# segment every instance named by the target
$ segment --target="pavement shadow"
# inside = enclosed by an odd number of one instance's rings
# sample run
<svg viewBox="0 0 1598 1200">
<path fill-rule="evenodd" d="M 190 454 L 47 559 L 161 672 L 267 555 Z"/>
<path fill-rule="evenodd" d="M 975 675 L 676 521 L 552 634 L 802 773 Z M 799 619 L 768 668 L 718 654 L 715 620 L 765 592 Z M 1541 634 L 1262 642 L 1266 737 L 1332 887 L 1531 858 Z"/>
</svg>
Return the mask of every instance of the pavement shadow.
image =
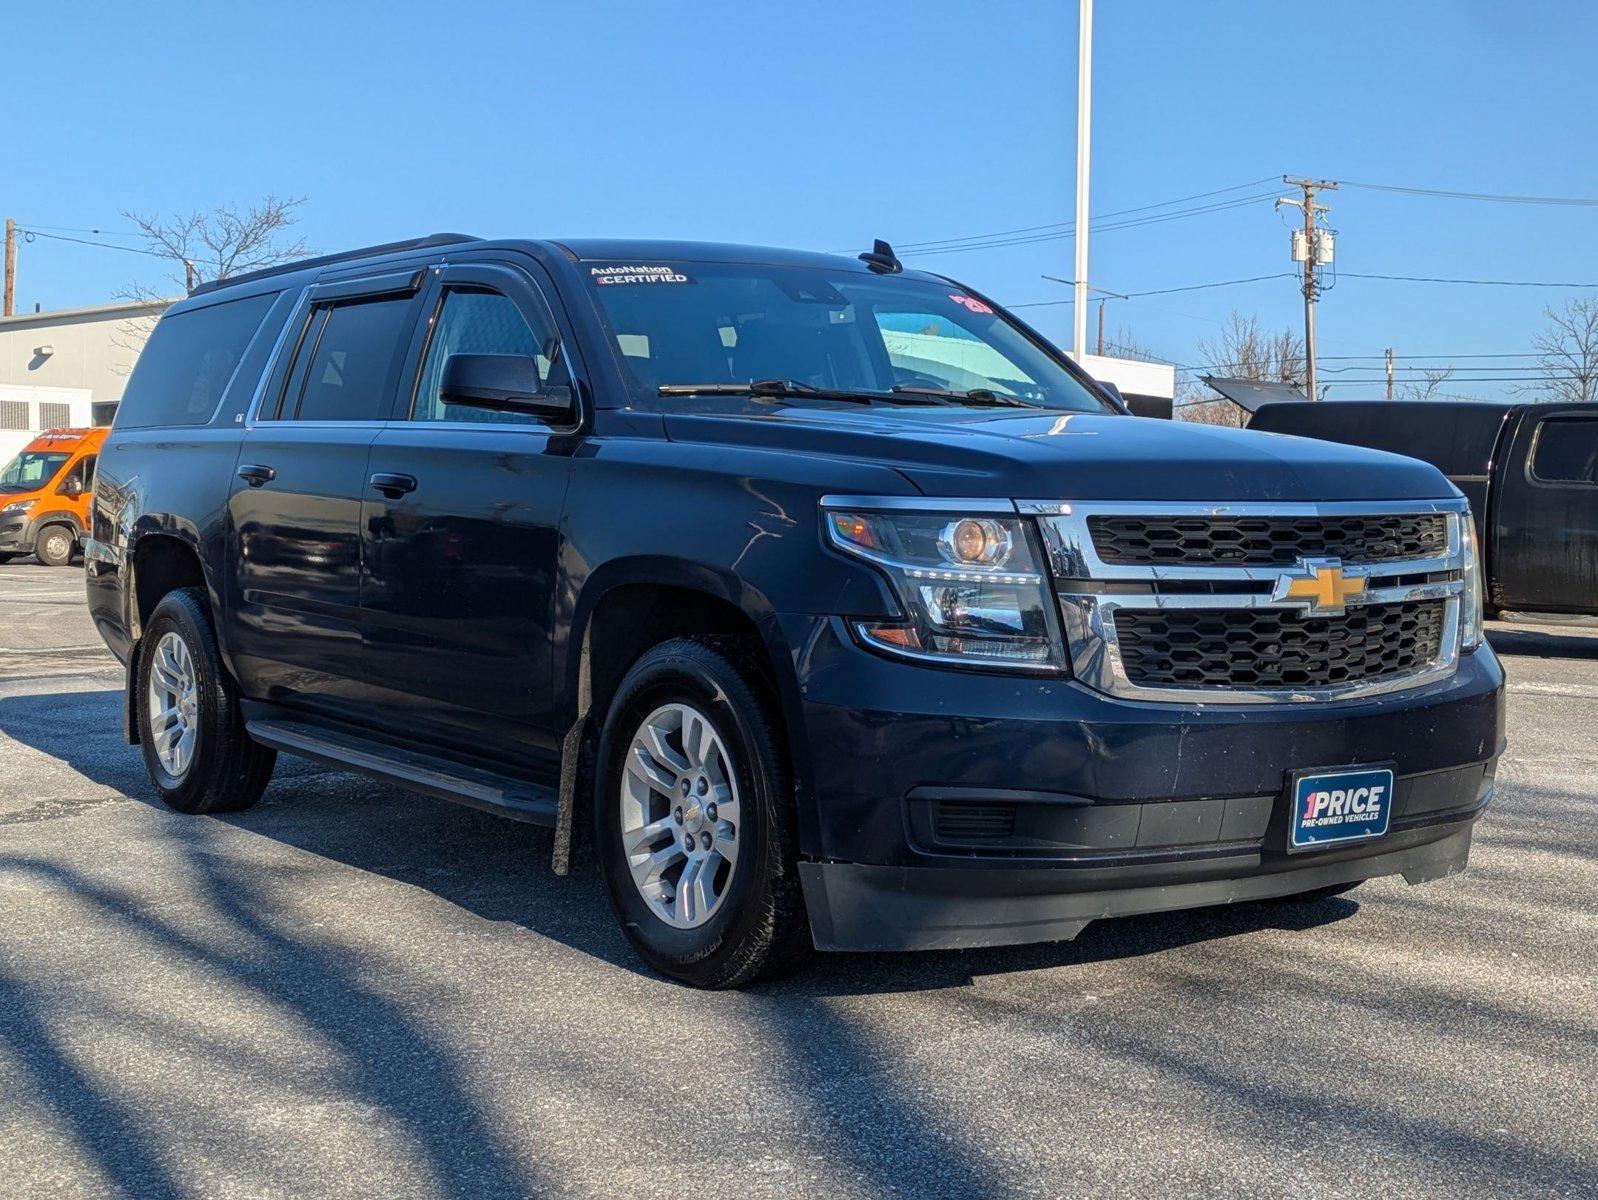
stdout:
<svg viewBox="0 0 1598 1200">
<path fill-rule="evenodd" d="M 1552 659 L 1579 659 L 1598 660 L 1598 637 L 1590 634 L 1560 632 L 1557 628 L 1531 630 L 1523 628 L 1502 628 L 1487 626 L 1487 641 L 1501 655 L 1534 657 Z"/>
<path fill-rule="evenodd" d="M 581 862 L 567 880 L 550 873 L 550 831 L 430 799 L 360 777 L 285 757 L 261 804 L 244 813 L 175 822 L 173 837 L 199 888 L 198 907 L 225 927 L 226 936 L 200 935 L 175 914 L 51 860 L 0 853 L 0 870 L 25 872 L 71 892 L 99 915 L 218 979 L 284 1008 L 357 1067 L 347 1086 L 356 1101 L 388 1113 L 420 1147 L 441 1193 L 454 1197 L 533 1194 L 559 1182 L 534 1177 L 525 1150 L 500 1141 L 499 1127 L 470 1088 L 463 1064 L 363 974 L 361 964 L 325 944 L 281 909 L 269 881 L 218 843 L 226 825 L 346 866 L 417 887 L 486 921 L 511 924 L 563 944 L 624 972 L 652 978 L 616 927 L 593 864 Z M 802 974 L 719 999 L 769 1045 L 796 1101 L 827 1130 L 828 1139 L 881 1194 L 976 1197 L 995 1193 L 989 1164 L 961 1121 L 938 1113 L 904 1080 L 898 1051 L 851 1016 L 842 998 L 968 988 L 977 977 L 1130 958 L 1273 928 L 1308 928 L 1345 919 L 1358 910 L 1353 900 L 1242 905 L 1095 923 L 1072 943 L 925 954 L 819 956 Z M 96 1085 L 54 1037 L 29 982 L 0 972 L 0 1034 L 27 1067 L 33 1086 L 77 1132 L 107 1175 L 131 1195 L 179 1195 L 154 1148 L 166 1135 Z M 137 749 L 119 743 L 121 696 L 115 690 L 0 699 L 0 733 L 59 760 L 86 778 L 157 809 Z"/>
<path fill-rule="evenodd" d="M 568 879 L 558 878 L 548 868 L 553 838 L 549 830 L 417 795 L 403 789 L 282 755 L 263 802 L 247 812 L 213 818 L 336 862 L 422 888 L 488 921 L 513 923 L 624 969 L 650 974 L 633 953 L 613 921 L 596 868 L 588 857 L 577 860 Z M 1184 945 L 1274 928 L 1308 928 L 1344 919 L 1358 910 L 1353 899 L 1247 904 L 1095 922 L 1072 942 L 975 950 L 862 955 L 820 955 L 796 978 L 772 986 L 788 996 L 821 996 L 938 989 L 968 984 L 978 976 L 1154 954 Z M 68 764 L 86 777 L 156 807 L 138 750 L 110 737 L 84 737 L 84 729 L 120 730 L 120 694 L 111 691 L 0 699 L 0 732 Z"/>
</svg>

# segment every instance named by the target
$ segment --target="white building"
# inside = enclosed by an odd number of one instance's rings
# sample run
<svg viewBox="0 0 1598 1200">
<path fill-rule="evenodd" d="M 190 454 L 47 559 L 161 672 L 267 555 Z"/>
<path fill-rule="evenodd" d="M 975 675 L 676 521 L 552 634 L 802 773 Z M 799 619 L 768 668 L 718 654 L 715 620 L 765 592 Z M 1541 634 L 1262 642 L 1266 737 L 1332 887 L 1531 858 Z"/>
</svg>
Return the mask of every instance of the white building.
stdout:
<svg viewBox="0 0 1598 1200">
<path fill-rule="evenodd" d="M 174 300 L 134 301 L 76 309 L 0 316 L 0 465 L 9 460 L 21 446 L 45 429 L 109 423 L 133 365 L 157 318 Z"/>
</svg>

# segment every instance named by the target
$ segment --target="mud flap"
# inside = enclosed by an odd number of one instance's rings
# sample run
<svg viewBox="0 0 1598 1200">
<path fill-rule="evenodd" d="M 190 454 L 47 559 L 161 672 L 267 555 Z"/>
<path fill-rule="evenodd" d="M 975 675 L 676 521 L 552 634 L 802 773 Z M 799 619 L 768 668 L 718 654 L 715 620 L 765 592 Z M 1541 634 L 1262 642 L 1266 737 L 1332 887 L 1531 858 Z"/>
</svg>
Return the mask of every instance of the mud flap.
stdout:
<svg viewBox="0 0 1598 1200">
<path fill-rule="evenodd" d="M 125 667 L 125 677 L 123 693 L 123 734 L 126 744 L 137 745 L 141 742 L 138 719 L 136 698 L 137 674 L 141 642 L 136 640 L 131 644 L 128 662 Z"/>
<path fill-rule="evenodd" d="M 585 714 L 577 720 L 568 731 L 562 742 L 561 768 L 552 859 L 552 868 L 555 874 L 562 876 L 569 874 L 572 857 L 576 795 L 579 782 L 585 774 L 587 718 Z"/>
</svg>

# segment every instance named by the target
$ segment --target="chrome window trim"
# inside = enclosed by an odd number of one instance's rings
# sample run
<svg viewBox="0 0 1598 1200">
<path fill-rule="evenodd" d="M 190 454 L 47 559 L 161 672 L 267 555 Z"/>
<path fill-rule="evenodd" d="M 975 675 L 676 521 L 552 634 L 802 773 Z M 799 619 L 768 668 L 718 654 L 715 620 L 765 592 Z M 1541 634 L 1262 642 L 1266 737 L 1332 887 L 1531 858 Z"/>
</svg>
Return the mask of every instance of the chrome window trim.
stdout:
<svg viewBox="0 0 1598 1200">
<path fill-rule="evenodd" d="M 1459 639 L 1464 593 L 1464 522 L 1470 520 L 1467 502 L 1462 498 L 1425 501 L 1210 504 L 1018 500 L 1017 511 L 1037 517 L 1054 582 L 1072 676 L 1086 687 L 1119 699 L 1195 705 L 1274 705 L 1359 699 L 1425 686 L 1450 677 L 1458 668 L 1461 652 Z M 1105 563 L 1097 554 L 1087 527 L 1089 516 L 1329 517 L 1435 514 L 1448 515 L 1448 552 L 1441 558 L 1348 565 L 1344 574 L 1371 581 L 1362 595 L 1348 598 L 1348 606 L 1441 600 L 1445 608 L 1438 656 L 1422 669 L 1379 679 L 1315 688 L 1179 688 L 1138 686 L 1126 673 L 1113 618 L 1118 610 L 1203 609 L 1280 609 L 1301 613 L 1305 607 L 1273 598 L 1270 590 L 1224 593 L 1173 590 L 1168 585 L 1189 582 L 1271 583 L 1292 567 L 1126 565 Z M 1450 576 L 1412 584 L 1382 584 L 1386 580 L 1420 574 Z M 1083 584 L 1147 585 L 1144 591 L 1088 589 Z"/>
<path fill-rule="evenodd" d="M 254 430 L 259 420 L 259 414 L 269 384 L 276 371 L 284 351 L 285 343 L 293 333 L 296 338 L 303 327 L 307 312 L 310 307 L 311 285 L 304 285 L 299 290 L 299 294 L 290 309 L 256 384 L 250 401 L 245 410 L 243 424 L 247 430 Z M 284 423 L 274 420 L 272 425 Z"/>
</svg>

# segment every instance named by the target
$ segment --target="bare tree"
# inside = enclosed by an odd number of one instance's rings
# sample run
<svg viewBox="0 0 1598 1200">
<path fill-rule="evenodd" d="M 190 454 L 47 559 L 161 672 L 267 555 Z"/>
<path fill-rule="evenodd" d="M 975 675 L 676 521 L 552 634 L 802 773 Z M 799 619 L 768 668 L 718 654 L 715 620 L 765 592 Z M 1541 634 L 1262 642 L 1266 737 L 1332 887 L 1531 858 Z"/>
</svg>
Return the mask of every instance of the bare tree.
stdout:
<svg viewBox="0 0 1598 1200">
<path fill-rule="evenodd" d="M 154 305 L 205 280 L 217 280 L 306 257 L 309 251 L 303 239 L 289 233 L 298 220 L 297 210 L 307 201 L 303 197 L 283 199 L 273 194 L 246 208 L 231 204 L 169 217 L 125 211 L 121 214 L 138 228 L 148 254 L 168 262 L 168 279 L 160 284 L 133 283 L 120 290 L 124 298 Z M 112 340 L 129 354 L 128 370 L 154 328 L 158 313 L 124 321 Z"/>
<path fill-rule="evenodd" d="M 1579 297 L 1568 302 L 1560 310 L 1550 307 L 1544 310 L 1550 325 L 1532 340 L 1542 377 L 1515 387 L 1515 391 L 1537 393 L 1539 398 L 1550 401 L 1591 403 L 1598 400 L 1598 297 Z"/>
<path fill-rule="evenodd" d="M 1220 398 L 1206 399 L 1194 394 L 1177 397 L 1174 412 L 1176 419 L 1188 422 L 1232 428 L 1242 428 L 1245 423 L 1245 412 L 1240 406 L 1228 400 Z"/>
<path fill-rule="evenodd" d="M 1199 350 L 1218 375 L 1235 378 L 1291 383 L 1302 388 L 1305 383 L 1305 358 L 1302 338 L 1288 329 L 1273 333 L 1264 331 L 1257 316 L 1234 310 L 1223 328 L 1218 342 L 1202 342 Z"/>
<path fill-rule="evenodd" d="M 307 201 L 303 197 L 286 199 L 270 194 L 258 203 L 244 208 L 231 204 L 171 217 L 124 211 L 122 215 L 137 226 L 150 252 L 175 264 L 172 279 L 189 287 L 194 282 L 220 279 L 306 257 L 308 250 L 302 238 L 286 239 L 298 219 L 296 211 Z"/>
<path fill-rule="evenodd" d="M 1428 400 L 1433 399 L 1441 385 L 1450 379 L 1454 373 L 1452 368 L 1422 370 L 1422 380 L 1409 382 L 1402 385 L 1402 398 L 1409 400 Z"/>
</svg>

